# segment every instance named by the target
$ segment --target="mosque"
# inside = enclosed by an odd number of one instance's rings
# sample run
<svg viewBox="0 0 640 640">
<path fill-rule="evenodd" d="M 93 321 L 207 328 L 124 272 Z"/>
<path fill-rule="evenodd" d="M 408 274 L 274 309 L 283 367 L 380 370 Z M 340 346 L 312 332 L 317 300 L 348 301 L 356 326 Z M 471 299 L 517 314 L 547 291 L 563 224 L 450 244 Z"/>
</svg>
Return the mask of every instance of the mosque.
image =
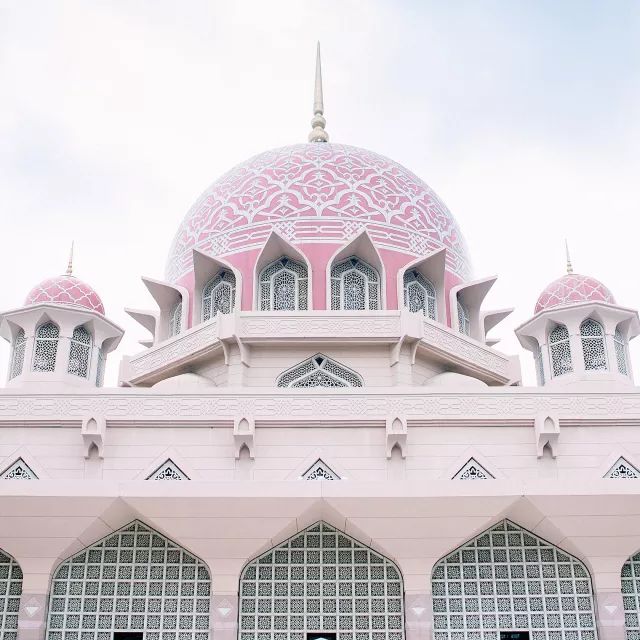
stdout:
<svg viewBox="0 0 640 640">
<path fill-rule="evenodd" d="M 109 317 L 97 292 L 72 272 L 44 280 L 29 292 L 23 305 L 0 314 L 0 332 L 12 348 L 6 387 L 0 390 L 0 639 L 17 640 L 640 640 L 640 394 L 634 384 L 627 344 L 640 332 L 638 312 L 619 303 L 603 282 L 568 270 L 531 300 L 532 316 L 515 331 L 536 367 L 537 387 L 522 386 L 519 356 L 500 352 L 489 334 L 512 310 L 486 308 L 484 300 L 496 278 L 472 276 L 468 249 L 453 215 L 427 184 L 403 166 L 372 151 L 330 142 L 325 126 L 319 55 L 310 141 L 260 153 L 213 182 L 188 211 L 173 240 L 164 277 L 142 277 L 157 307 L 127 310 L 146 332 L 139 354 L 121 357 L 118 388 L 103 388 L 105 362 L 114 356 L 124 332 Z"/>
</svg>

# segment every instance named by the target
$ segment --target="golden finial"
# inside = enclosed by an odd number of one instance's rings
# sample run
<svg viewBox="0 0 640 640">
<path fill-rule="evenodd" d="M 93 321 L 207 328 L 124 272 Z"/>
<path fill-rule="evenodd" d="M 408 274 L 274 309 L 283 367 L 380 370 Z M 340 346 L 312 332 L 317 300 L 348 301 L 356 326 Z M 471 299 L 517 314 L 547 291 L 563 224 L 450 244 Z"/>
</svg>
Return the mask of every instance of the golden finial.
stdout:
<svg viewBox="0 0 640 640">
<path fill-rule="evenodd" d="M 311 122 L 312 128 L 308 138 L 309 142 L 328 142 L 329 136 L 325 130 L 326 120 L 323 115 L 324 110 L 323 101 L 322 75 L 321 70 L 320 44 L 318 41 L 317 46 L 316 69 L 315 78 L 314 101 L 313 111 L 314 116 Z"/>
<path fill-rule="evenodd" d="M 566 262 L 566 268 L 567 274 L 572 274 L 573 272 L 573 267 L 571 261 L 569 250 L 568 242 L 566 238 L 565 240 Z"/>
<path fill-rule="evenodd" d="M 70 276 L 73 275 L 73 257 L 74 247 L 74 243 L 72 240 L 71 246 L 66 274 Z"/>
</svg>

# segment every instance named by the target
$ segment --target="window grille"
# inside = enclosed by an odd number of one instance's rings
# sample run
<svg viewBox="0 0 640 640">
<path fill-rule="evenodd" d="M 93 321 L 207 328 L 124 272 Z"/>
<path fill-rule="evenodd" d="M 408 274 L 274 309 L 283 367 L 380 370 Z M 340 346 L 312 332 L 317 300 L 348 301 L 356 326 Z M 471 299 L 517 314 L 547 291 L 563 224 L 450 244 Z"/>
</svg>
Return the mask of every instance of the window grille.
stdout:
<svg viewBox="0 0 640 640">
<path fill-rule="evenodd" d="M 599 323 L 592 319 L 587 319 L 580 325 L 580 331 L 584 361 L 585 370 L 589 371 L 604 370 L 608 370 L 604 331 L 603 328 Z"/>
<path fill-rule="evenodd" d="M 209 640 L 210 574 L 202 561 L 155 531 L 136 521 L 75 555 L 58 566 L 53 577 L 49 606 L 47 640 L 112 640 L 113 633 L 119 631 L 144 631 L 145 640 Z"/>
<path fill-rule="evenodd" d="M 168 337 L 172 337 L 177 335 L 181 332 L 182 328 L 182 299 L 180 298 L 178 302 L 170 309 L 169 316 Z"/>
<path fill-rule="evenodd" d="M 9 380 L 10 380 L 22 374 L 23 370 L 25 356 L 26 340 L 24 329 L 20 329 L 14 340 L 12 353 L 9 372 Z"/>
<path fill-rule="evenodd" d="M 494 476 L 491 474 L 472 457 L 453 477 L 453 479 L 460 480 L 481 480 L 494 479 Z"/>
<path fill-rule="evenodd" d="M 573 371 L 572 359 L 569 334 L 565 325 L 558 325 L 553 329 L 549 335 L 549 348 L 550 352 L 553 376 L 555 377 L 570 373 Z"/>
<path fill-rule="evenodd" d="M 302 479 L 307 480 L 340 480 L 340 476 L 337 474 L 320 459 L 319 459 L 302 475 Z"/>
<path fill-rule="evenodd" d="M 277 387 L 307 388 L 316 387 L 363 387 L 362 378 L 355 372 L 321 354 L 316 355 L 288 370 L 281 374 L 277 381 Z"/>
<path fill-rule="evenodd" d="M 626 640 L 635 640 L 640 637 L 640 553 L 637 553 L 626 561 L 621 570 L 621 586 L 625 618 Z"/>
<path fill-rule="evenodd" d="M 18 619 L 20 604 L 20 599 L 22 592 L 22 582 L 23 576 L 21 568 L 13 558 L 0 550 L 0 637 L 4 640 L 17 640 L 18 632 Z"/>
<path fill-rule="evenodd" d="M 529 629 L 531 640 L 597 640 L 591 580 L 586 568 L 581 562 L 542 539 L 508 521 L 503 521 L 462 546 L 437 563 L 432 574 L 434 640 L 499 640 L 500 630 Z"/>
<path fill-rule="evenodd" d="M 352 311 L 361 310 L 377 310 L 381 309 L 380 298 L 380 280 L 378 272 L 371 266 L 356 257 L 353 256 L 332 266 L 331 271 L 331 309 Z"/>
<path fill-rule="evenodd" d="M 70 347 L 68 367 L 68 373 L 74 375 L 81 377 L 88 377 L 89 371 L 90 355 L 92 339 L 90 334 L 85 327 L 79 326 L 74 329 L 70 343 Z"/>
<path fill-rule="evenodd" d="M 189 480 L 188 476 L 170 459 L 169 459 L 147 477 L 148 480 Z"/>
<path fill-rule="evenodd" d="M 308 306 L 308 273 L 306 265 L 283 256 L 263 269 L 259 279 L 259 307 L 261 311 L 284 311 L 307 310 Z"/>
<path fill-rule="evenodd" d="M 101 388 L 104 384 L 104 382 L 106 363 L 106 357 L 102 349 L 98 349 L 98 357 L 96 373 L 96 386 Z"/>
<path fill-rule="evenodd" d="M 624 457 L 620 457 L 607 473 L 605 474 L 604 478 L 621 479 L 638 479 L 640 476 L 640 471 L 635 466 L 630 464 Z"/>
<path fill-rule="evenodd" d="M 436 294 L 434 286 L 416 270 L 407 270 L 404 275 L 404 296 L 405 306 L 412 312 L 420 312 L 432 320 L 436 320 Z"/>
<path fill-rule="evenodd" d="M 305 640 L 307 631 L 338 632 L 339 640 L 404 640 L 403 583 L 399 570 L 392 562 L 350 537 L 323 523 L 318 523 L 301 532 L 249 563 L 243 570 L 240 580 L 240 599 L 239 640 Z"/>
<path fill-rule="evenodd" d="M 543 386 L 545 384 L 544 365 L 542 357 L 542 350 L 539 344 L 537 344 L 534 353 L 534 360 L 536 372 L 537 381 L 539 386 Z"/>
<path fill-rule="evenodd" d="M 470 320 L 468 311 L 458 298 L 457 303 L 458 327 L 459 332 L 465 335 L 470 336 Z"/>
<path fill-rule="evenodd" d="M 55 369 L 57 352 L 59 337 L 59 328 L 51 322 L 47 322 L 39 327 L 36 332 L 36 336 L 33 361 L 33 371 L 40 372 L 53 372 Z"/>
<path fill-rule="evenodd" d="M 222 270 L 204 286 L 202 297 L 202 321 L 205 322 L 215 317 L 218 313 L 225 314 L 229 314 L 233 311 L 235 304 L 236 277 L 230 270 Z"/>
<path fill-rule="evenodd" d="M 616 359 L 618 371 L 621 374 L 627 376 L 628 372 L 626 350 L 626 342 L 619 328 L 616 328 L 614 335 L 614 340 Z"/>
<path fill-rule="evenodd" d="M 4 480 L 14 480 L 12 479 L 27 480 L 38 479 L 38 477 L 24 461 L 22 458 L 18 458 L 13 464 L 3 471 L 0 477 Z"/>
</svg>

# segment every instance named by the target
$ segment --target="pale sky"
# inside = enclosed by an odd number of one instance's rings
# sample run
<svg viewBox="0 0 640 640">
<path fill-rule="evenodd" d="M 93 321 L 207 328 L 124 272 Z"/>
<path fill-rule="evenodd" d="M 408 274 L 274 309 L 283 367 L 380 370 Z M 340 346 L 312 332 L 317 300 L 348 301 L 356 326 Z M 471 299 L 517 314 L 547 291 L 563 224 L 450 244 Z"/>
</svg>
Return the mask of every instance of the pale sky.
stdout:
<svg viewBox="0 0 640 640">
<path fill-rule="evenodd" d="M 104 300 L 108 317 L 127 330 L 121 346 L 108 360 L 107 385 L 115 385 L 120 356 L 140 351 L 137 341 L 148 334 L 124 313 L 124 307 L 151 308 L 153 304 L 139 276 L 163 278 L 165 258 L 180 220 L 205 187 L 234 165 L 265 149 L 306 141 L 312 109 L 315 41 L 322 41 L 326 125 L 332 141 L 365 147 L 394 159 L 422 177 L 449 206 L 467 239 L 476 277 L 499 275 L 487 307 L 516 307 L 516 311 L 492 333 L 504 338 L 497 349 L 520 354 L 525 383 L 534 382 L 532 358 L 518 346 L 512 329 L 530 317 L 539 291 L 564 272 L 564 237 L 569 238 L 575 270 L 602 279 L 622 305 L 639 308 L 638 265 L 640 165 L 640 1 L 396 1 L 146 1 L 0 0 L 0 274 L 0 310 L 20 306 L 32 285 L 64 271 L 72 238 L 76 245 L 75 274 L 92 285 Z M 9 350 L 5 342 L 0 346 L 0 378 L 4 378 Z M 635 369 L 640 377 L 640 350 L 631 345 Z"/>
</svg>

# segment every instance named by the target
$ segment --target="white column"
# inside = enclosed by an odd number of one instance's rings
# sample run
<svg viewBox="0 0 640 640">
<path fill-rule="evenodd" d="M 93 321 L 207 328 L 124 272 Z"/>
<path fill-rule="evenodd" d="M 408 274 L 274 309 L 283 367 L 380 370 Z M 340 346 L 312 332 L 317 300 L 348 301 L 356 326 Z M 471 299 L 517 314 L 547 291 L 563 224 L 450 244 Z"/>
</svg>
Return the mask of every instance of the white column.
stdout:
<svg viewBox="0 0 640 640">
<path fill-rule="evenodd" d="M 50 573 L 25 573 L 23 568 L 23 580 L 18 621 L 18 640 L 44 640 L 46 632 L 46 614 L 47 610 L 50 579 Z"/>
<path fill-rule="evenodd" d="M 403 577 L 405 593 L 405 634 L 406 640 L 431 640 L 433 636 L 433 614 L 431 576 L 433 568 L 433 560 L 420 558 L 418 559 L 405 559 L 398 563 Z"/>
<path fill-rule="evenodd" d="M 216 568 L 217 573 L 212 573 L 212 588 L 210 618 L 210 637 L 216 640 L 237 640 L 238 634 L 238 612 L 239 600 L 238 593 L 240 572 L 243 565 L 243 560 L 215 558 L 208 561 L 208 566 Z"/>
<path fill-rule="evenodd" d="M 607 567 L 601 567 L 602 572 L 594 573 L 593 580 L 597 626 L 599 640 L 626 640 L 624 609 L 621 588 L 621 569 L 624 562 L 614 558 L 607 558 Z"/>
</svg>

